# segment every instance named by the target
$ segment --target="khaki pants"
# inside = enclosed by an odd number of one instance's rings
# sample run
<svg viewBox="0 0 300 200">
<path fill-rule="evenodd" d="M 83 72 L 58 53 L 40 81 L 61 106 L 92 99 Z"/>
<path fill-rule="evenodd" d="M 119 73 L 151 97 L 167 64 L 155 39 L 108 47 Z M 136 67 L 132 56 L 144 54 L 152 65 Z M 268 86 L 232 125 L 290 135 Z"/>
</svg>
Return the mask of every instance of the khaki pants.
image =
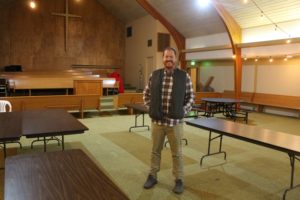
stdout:
<svg viewBox="0 0 300 200">
<path fill-rule="evenodd" d="M 172 127 L 166 126 L 162 126 L 152 123 L 152 139 L 153 143 L 151 157 L 151 162 L 150 175 L 157 177 L 157 173 L 160 169 L 161 155 L 161 151 L 163 147 L 166 135 L 169 142 L 172 155 L 173 169 L 173 175 L 174 175 L 176 179 L 180 179 L 183 180 L 183 165 L 182 150 L 181 141 L 183 133 L 183 125 L 184 124 L 180 123 Z"/>
</svg>

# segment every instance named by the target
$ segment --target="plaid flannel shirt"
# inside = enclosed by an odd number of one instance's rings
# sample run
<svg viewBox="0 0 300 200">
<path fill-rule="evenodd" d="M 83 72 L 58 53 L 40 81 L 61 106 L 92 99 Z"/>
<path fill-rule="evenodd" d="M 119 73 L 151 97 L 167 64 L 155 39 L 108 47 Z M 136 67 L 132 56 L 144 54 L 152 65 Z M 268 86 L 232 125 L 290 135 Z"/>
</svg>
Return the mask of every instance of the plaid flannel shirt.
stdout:
<svg viewBox="0 0 300 200">
<path fill-rule="evenodd" d="M 164 70 L 164 74 L 162 86 L 162 100 L 163 116 L 164 116 L 162 120 L 156 120 L 152 119 L 152 122 L 159 125 L 163 125 L 172 127 L 173 126 L 179 124 L 177 123 L 182 123 L 183 119 L 176 119 L 168 118 L 167 116 L 170 106 L 171 95 L 172 93 L 173 79 L 172 74 L 167 74 L 166 70 Z M 186 89 L 185 94 L 184 103 L 183 107 L 186 115 L 191 109 L 194 102 L 194 94 L 191 79 L 188 73 L 187 75 L 186 82 Z M 148 107 L 150 106 L 150 95 L 151 97 L 150 91 L 151 81 L 152 75 L 151 73 L 149 80 L 149 81 L 144 90 L 143 95 L 144 104 Z"/>
</svg>

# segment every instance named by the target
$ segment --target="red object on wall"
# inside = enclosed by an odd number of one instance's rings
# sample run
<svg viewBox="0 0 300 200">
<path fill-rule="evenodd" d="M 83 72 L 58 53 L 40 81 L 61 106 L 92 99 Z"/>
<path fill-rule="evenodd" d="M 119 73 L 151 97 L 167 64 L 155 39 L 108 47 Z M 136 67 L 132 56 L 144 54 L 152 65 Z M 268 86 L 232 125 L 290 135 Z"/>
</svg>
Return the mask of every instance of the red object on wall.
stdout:
<svg viewBox="0 0 300 200">
<path fill-rule="evenodd" d="M 111 78 L 115 78 L 117 82 L 118 80 L 119 82 L 119 87 L 118 92 L 120 93 L 124 93 L 124 88 L 123 81 L 120 74 L 117 72 L 113 72 L 107 75 L 109 76 L 107 77 Z"/>
</svg>

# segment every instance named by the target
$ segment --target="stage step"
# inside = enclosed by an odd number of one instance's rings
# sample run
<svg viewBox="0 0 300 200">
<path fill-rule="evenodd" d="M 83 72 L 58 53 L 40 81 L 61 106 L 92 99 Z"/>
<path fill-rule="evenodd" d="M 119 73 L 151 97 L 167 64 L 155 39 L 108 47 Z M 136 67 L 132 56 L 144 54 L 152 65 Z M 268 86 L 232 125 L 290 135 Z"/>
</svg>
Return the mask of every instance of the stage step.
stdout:
<svg viewBox="0 0 300 200">
<path fill-rule="evenodd" d="M 114 105 L 114 101 L 113 103 L 114 97 L 114 95 L 109 95 L 111 96 L 102 96 L 100 100 L 101 104 L 100 109 L 100 111 L 106 111 L 115 110 Z"/>
</svg>

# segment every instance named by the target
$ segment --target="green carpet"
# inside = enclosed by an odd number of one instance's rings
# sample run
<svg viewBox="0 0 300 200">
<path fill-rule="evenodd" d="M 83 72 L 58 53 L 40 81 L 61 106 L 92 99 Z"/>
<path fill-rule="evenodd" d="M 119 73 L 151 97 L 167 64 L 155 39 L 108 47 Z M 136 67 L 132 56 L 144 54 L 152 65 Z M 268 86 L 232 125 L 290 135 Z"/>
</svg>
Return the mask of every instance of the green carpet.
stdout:
<svg viewBox="0 0 300 200">
<path fill-rule="evenodd" d="M 121 132 L 117 133 L 106 133 L 101 135 L 107 138 L 114 143 L 119 146 L 138 159 L 147 165 L 151 164 L 150 163 L 150 156 L 152 144 L 151 140 L 149 139 L 134 133 L 125 132 Z M 162 152 L 161 167 L 162 171 L 164 169 L 168 169 L 172 168 L 172 162 L 171 153 L 169 148 L 164 148 Z M 194 164 L 197 162 L 196 161 L 185 156 L 184 157 L 184 164 L 187 165 Z"/>
<path fill-rule="evenodd" d="M 194 183 L 192 186 L 191 184 L 185 189 L 191 191 L 197 196 L 201 199 L 210 200 L 226 200 L 237 199 L 237 196 L 244 200 L 252 200 L 257 199 L 258 195 L 262 199 L 274 199 L 279 198 L 274 195 L 268 193 L 262 189 L 255 185 L 253 185 L 236 177 L 215 169 L 211 169 L 204 172 L 199 173 L 188 176 L 186 176 L 185 181 L 187 183 Z"/>
</svg>

